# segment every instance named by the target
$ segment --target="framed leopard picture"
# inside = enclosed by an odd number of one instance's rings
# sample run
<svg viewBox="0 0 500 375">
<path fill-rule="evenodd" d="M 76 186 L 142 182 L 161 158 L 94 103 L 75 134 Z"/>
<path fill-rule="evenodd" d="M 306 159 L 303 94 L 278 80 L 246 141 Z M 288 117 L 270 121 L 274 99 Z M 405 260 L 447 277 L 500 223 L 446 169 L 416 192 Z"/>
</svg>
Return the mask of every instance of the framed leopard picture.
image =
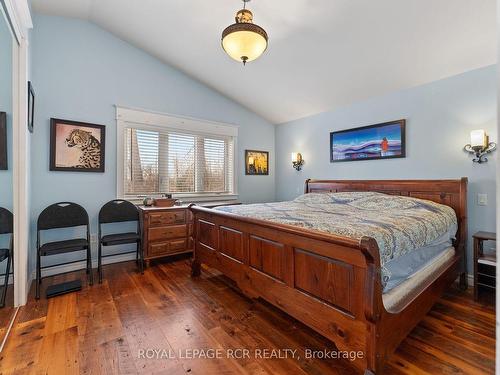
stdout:
<svg viewBox="0 0 500 375">
<path fill-rule="evenodd" d="M 105 172 L 105 126 L 95 124 L 66 120 L 51 118 L 50 147 L 50 171 L 96 172 Z"/>
</svg>

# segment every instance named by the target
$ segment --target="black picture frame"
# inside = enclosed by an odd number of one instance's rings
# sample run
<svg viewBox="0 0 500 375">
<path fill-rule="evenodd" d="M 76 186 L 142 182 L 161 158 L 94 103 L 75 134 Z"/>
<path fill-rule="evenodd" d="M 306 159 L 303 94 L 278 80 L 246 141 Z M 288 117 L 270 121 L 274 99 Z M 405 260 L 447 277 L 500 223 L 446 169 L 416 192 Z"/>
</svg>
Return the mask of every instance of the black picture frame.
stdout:
<svg viewBox="0 0 500 375">
<path fill-rule="evenodd" d="M 8 170 L 8 145 L 7 138 L 8 140 L 7 133 L 7 116 L 6 112 L 0 112 L 0 170 Z"/>
<path fill-rule="evenodd" d="M 344 162 L 387 159 L 404 158 L 406 157 L 406 120 L 404 119 L 397 120 L 365 126 L 353 128 L 332 132 L 330 132 L 330 163 Z M 394 126 L 395 125 L 399 126 L 400 142 L 400 150 L 398 154 L 390 154 L 384 155 L 381 151 L 379 156 L 374 153 L 370 156 L 361 156 L 354 158 L 350 158 L 338 159 L 334 158 L 334 140 L 336 135 L 356 132 L 380 128 L 382 133 L 384 127 Z M 359 154 L 363 154 L 363 152 L 359 152 Z"/>
<path fill-rule="evenodd" d="M 28 117 L 27 115 L 28 121 L 28 129 L 30 133 L 34 133 L 34 116 L 35 96 L 35 92 L 32 84 L 31 81 L 28 81 Z"/>
<path fill-rule="evenodd" d="M 245 150 L 245 174 L 248 175 L 269 175 L 269 152 L 267 151 L 255 150 Z M 249 163 L 249 159 L 252 154 L 261 154 L 265 156 L 265 160 L 266 164 L 264 168 L 260 170 L 256 170 L 254 165 Z M 254 166 L 252 170 L 252 165 Z"/>
<path fill-rule="evenodd" d="M 51 118 L 50 123 L 51 128 L 50 131 L 50 171 L 86 172 L 92 172 L 105 173 L 105 126 L 103 125 L 82 122 L 76 121 L 53 118 Z M 87 168 L 79 166 L 70 166 L 72 167 L 64 166 L 64 167 L 56 165 L 57 146 L 56 138 L 57 134 L 57 127 L 61 125 L 69 125 L 75 127 L 77 127 L 82 130 L 89 129 L 99 129 L 100 133 L 100 158 L 99 167 L 95 168 Z"/>
</svg>

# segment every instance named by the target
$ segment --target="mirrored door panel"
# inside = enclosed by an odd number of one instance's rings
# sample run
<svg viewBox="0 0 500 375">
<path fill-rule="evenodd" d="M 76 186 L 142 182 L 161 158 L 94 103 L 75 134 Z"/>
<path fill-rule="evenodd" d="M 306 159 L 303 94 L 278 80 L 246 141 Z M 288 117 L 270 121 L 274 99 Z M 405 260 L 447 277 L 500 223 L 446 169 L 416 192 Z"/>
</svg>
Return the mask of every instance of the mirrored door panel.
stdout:
<svg viewBox="0 0 500 375">
<path fill-rule="evenodd" d="M 3 12 L 0 16 L 0 344 L 1 344 L 15 310 L 13 306 L 13 221 L 13 168 L 12 164 L 13 126 L 13 49 L 15 41 L 6 17 Z"/>
</svg>

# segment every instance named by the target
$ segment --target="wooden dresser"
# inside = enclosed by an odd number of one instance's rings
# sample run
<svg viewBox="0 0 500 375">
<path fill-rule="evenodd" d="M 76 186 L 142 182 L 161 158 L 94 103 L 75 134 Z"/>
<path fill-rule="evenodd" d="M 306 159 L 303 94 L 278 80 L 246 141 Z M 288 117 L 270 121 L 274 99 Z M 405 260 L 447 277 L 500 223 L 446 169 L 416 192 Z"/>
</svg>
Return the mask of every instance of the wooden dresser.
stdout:
<svg viewBox="0 0 500 375">
<path fill-rule="evenodd" d="M 178 254 L 192 252 L 193 250 L 193 227 L 191 213 L 186 204 L 182 206 L 164 207 L 150 207 L 138 206 L 141 214 L 143 233 L 143 242 L 144 258 L 147 264 L 152 259 Z"/>
<path fill-rule="evenodd" d="M 143 243 L 144 257 L 147 266 L 152 259 L 174 255 L 193 252 L 194 245 L 193 236 L 193 221 L 191 212 L 187 205 L 183 205 L 170 207 L 151 207 L 139 206 L 143 232 Z M 199 205 L 207 207 L 215 207 L 219 205 L 225 205 L 240 204 L 233 201 L 233 202 L 204 203 Z"/>
</svg>

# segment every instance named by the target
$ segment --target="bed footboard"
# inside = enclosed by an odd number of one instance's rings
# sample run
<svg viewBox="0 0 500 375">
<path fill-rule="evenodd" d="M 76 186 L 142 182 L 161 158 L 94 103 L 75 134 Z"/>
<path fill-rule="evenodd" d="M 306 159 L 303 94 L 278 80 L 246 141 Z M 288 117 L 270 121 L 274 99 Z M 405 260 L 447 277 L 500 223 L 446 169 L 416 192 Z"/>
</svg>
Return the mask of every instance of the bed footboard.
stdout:
<svg viewBox="0 0 500 375">
<path fill-rule="evenodd" d="M 190 206 L 194 216 L 195 246 L 193 265 L 193 276 L 199 275 L 202 263 L 217 269 L 233 280 L 247 296 L 263 298 L 334 342 L 338 350 L 357 351 L 362 352 L 363 356 L 352 362 L 362 373 L 382 373 L 385 361 L 455 279 L 460 275 L 462 284 L 465 288 L 467 221 L 467 178 L 451 180 L 306 180 L 305 193 L 317 192 L 372 191 L 424 199 L 451 206 L 455 211 L 459 222 L 454 244 L 456 255 L 434 280 L 429 280 L 421 292 L 398 313 L 389 313 L 383 307 L 379 251 L 376 241 L 366 236 L 360 241 L 301 228 L 248 218 L 228 213 L 195 206 Z"/>
<path fill-rule="evenodd" d="M 369 370 L 375 372 L 377 365 L 376 340 L 376 324 L 382 314 L 379 256 L 376 241 L 367 237 L 360 242 L 342 237 L 297 229 L 289 226 L 259 221 L 192 205 L 195 229 L 195 253 L 193 263 L 193 276 L 199 275 L 202 263 L 219 270 L 235 282 L 246 295 L 253 298 L 260 297 L 312 328 L 335 343 L 339 351 L 356 351 L 362 353 L 353 363 L 362 371 Z"/>
</svg>

